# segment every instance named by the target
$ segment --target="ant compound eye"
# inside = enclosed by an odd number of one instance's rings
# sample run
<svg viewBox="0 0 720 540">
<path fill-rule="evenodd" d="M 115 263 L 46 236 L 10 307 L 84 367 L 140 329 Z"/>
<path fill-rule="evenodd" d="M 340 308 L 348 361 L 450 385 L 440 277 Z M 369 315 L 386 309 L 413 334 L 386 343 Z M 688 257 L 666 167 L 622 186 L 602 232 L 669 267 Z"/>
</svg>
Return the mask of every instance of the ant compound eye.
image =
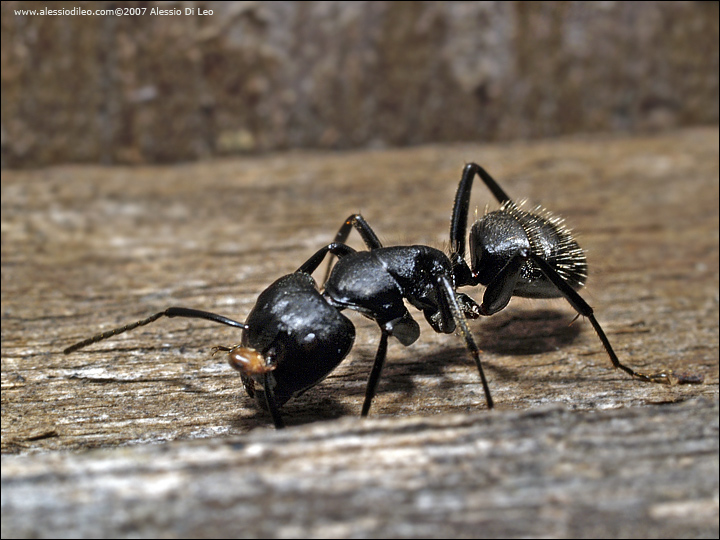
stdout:
<svg viewBox="0 0 720 540">
<path fill-rule="evenodd" d="M 229 351 L 228 356 L 228 361 L 230 366 L 244 374 L 250 376 L 263 374 L 276 369 L 276 363 L 264 357 L 261 353 L 254 349 L 243 347 L 237 347 Z"/>
</svg>

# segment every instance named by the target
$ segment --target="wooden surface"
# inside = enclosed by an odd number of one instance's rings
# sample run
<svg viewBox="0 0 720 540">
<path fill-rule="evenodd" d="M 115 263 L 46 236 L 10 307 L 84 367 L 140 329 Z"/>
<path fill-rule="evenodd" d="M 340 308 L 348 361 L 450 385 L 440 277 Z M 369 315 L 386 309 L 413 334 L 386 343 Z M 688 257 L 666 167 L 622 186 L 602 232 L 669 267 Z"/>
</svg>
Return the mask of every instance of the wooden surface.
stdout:
<svg viewBox="0 0 720 540">
<path fill-rule="evenodd" d="M 26 455 L 3 458 L 3 536 L 54 535 L 75 525 L 79 534 L 170 535 L 196 534 L 234 536 L 242 523 L 250 536 L 343 535 L 354 527 L 367 536 L 472 536 L 491 520 L 491 535 L 561 536 L 581 534 L 557 508 L 577 502 L 575 517 L 593 521 L 590 534 L 641 534 L 643 519 L 653 522 L 646 536 L 677 534 L 685 526 L 691 536 L 717 536 L 718 262 L 718 129 L 704 128 L 645 138 L 598 137 L 503 145 L 426 146 L 407 150 L 335 154 L 299 153 L 152 168 L 64 167 L 2 174 L 2 451 Z M 351 356 L 323 383 L 282 409 L 290 428 L 284 433 L 247 433 L 270 422 L 243 393 L 239 378 L 220 356 L 211 356 L 212 345 L 233 345 L 240 337 L 231 329 L 200 321 L 164 320 L 65 357 L 60 351 L 74 341 L 177 304 L 205 309 L 243 320 L 261 290 L 277 277 L 291 271 L 330 239 L 347 214 L 361 211 L 386 245 L 415 242 L 446 248 L 451 202 L 465 161 L 481 162 L 513 197 L 541 204 L 565 217 L 589 255 L 590 275 L 584 294 L 623 361 L 634 368 L 704 377 L 704 384 L 667 386 L 642 383 L 613 370 L 594 332 L 562 301 L 512 300 L 510 307 L 492 318 L 471 322 L 498 410 L 487 412 L 477 374 L 458 336 L 437 335 L 421 320 L 422 337 L 407 349 L 394 340 L 371 414 L 379 423 L 337 418 L 357 415 L 379 336 L 371 322 L 352 315 L 359 333 Z M 585 461 L 519 471 L 483 472 L 471 498 L 466 473 L 482 474 L 456 457 L 431 459 L 433 436 L 452 437 L 459 452 L 511 461 L 523 442 L 548 438 L 543 422 L 550 422 L 556 446 L 527 447 L 529 452 L 562 450 L 575 425 L 591 440 Z M 113 484 L 134 478 L 127 498 L 104 500 L 109 506 L 131 504 L 146 517 L 119 513 L 116 522 L 91 520 L 92 496 L 32 498 L 50 488 L 64 494 L 62 462 L 90 471 L 116 459 L 129 460 Z M 245 449 L 213 473 L 230 466 L 238 476 L 232 485 L 245 496 L 212 497 L 198 485 L 208 470 L 193 465 L 204 450 Z M 355 456 L 373 480 L 363 484 L 343 476 L 343 444 L 332 445 L 334 431 L 374 450 Z M 513 519 L 524 507 L 507 489 L 548 485 L 533 508 L 546 520 L 538 531 Z M 393 468 L 375 470 L 369 463 L 404 460 L 442 474 L 444 492 L 431 483 L 423 500 L 422 481 Z M 426 504 L 441 527 L 423 529 L 410 512 L 401 513 L 391 525 L 387 507 L 412 494 L 419 513 Z M 356 510 L 352 514 L 312 500 L 312 472 L 320 471 L 339 492 L 329 498 Z M 606 468 L 598 449 L 624 440 L 614 420 L 647 435 L 619 449 Z M 171 455 L 182 475 L 164 484 L 151 463 L 159 456 Z M 574 475 L 593 485 L 594 499 L 575 500 Z M 655 467 L 636 469 L 633 459 L 666 449 Z M 676 441 L 685 426 L 696 430 L 699 452 Z M 472 205 L 496 207 L 489 194 L 478 184 Z M 494 443 L 488 448 L 454 430 L 459 424 Z M 281 466 L 294 490 L 266 480 Z M 211 439 L 128 449 L 114 447 L 185 439 Z M 289 467 L 281 450 L 288 440 L 299 445 Z M 110 447 L 107 452 L 66 455 L 54 451 Z M 659 474 L 668 481 L 658 493 L 650 488 Z M 315 429 L 322 433 L 323 451 L 313 447 Z M 593 418 L 608 424 L 592 436 Z M 253 473 L 258 455 L 268 474 Z M 626 471 L 636 471 L 644 481 L 629 482 Z M 626 510 L 639 500 L 641 516 Z M 381 490 L 385 476 L 394 490 Z M 218 518 L 212 528 L 202 515 Z M 48 471 L 41 482 L 33 471 Z M 466 290 L 479 300 L 483 291 Z M 455 480 L 461 496 L 452 496 Z"/>
<path fill-rule="evenodd" d="M 682 404 L 600 411 L 571 411 L 564 407 L 542 407 L 527 411 L 500 411 L 496 413 L 361 420 L 350 417 L 281 431 L 259 430 L 244 436 L 100 450 L 80 454 L 56 452 L 30 462 L 25 455 L 3 457 L 2 537 L 269 537 L 332 538 L 465 537 L 661 538 L 718 537 L 718 403 L 692 400 Z"/>
</svg>

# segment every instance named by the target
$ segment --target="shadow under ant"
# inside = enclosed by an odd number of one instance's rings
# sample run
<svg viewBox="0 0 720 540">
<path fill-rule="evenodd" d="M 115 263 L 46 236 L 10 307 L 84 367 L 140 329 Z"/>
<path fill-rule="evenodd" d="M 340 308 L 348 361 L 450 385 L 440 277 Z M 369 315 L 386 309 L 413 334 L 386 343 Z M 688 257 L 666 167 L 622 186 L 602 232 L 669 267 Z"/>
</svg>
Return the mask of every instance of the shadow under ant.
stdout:
<svg viewBox="0 0 720 540">
<path fill-rule="evenodd" d="M 484 319 L 473 328 L 479 346 L 483 351 L 500 355 L 520 356 L 541 354 L 568 347 L 574 343 L 582 332 L 582 321 L 573 319 L 564 311 L 547 309 L 519 310 L 515 309 L 499 313 L 490 318 Z"/>
</svg>

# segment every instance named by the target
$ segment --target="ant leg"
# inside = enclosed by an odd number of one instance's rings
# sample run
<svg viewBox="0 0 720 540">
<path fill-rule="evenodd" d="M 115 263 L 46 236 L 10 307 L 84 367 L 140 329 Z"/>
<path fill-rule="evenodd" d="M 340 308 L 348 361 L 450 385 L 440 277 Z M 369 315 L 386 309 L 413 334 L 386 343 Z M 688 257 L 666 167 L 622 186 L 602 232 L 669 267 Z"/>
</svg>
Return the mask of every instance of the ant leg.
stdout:
<svg viewBox="0 0 720 540">
<path fill-rule="evenodd" d="M 394 323 L 394 327 L 388 331 L 388 325 L 379 324 L 381 331 L 381 338 L 372 369 L 367 383 L 365 397 L 361 413 L 362 418 L 367 416 L 371 407 L 383 369 L 387 354 L 388 340 L 390 335 L 397 337 L 403 345 L 407 346 L 413 343 L 419 337 L 419 327 L 406 310 L 406 316 L 395 320 L 390 324 Z"/>
<path fill-rule="evenodd" d="M 308 274 L 312 274 L 322 262 L 325 256 L 328 252 L 339 257 L 341 257 L 356 252 L 353 248 L 342 243 L 331 243 L 319 250 L 300 266 L 296 272 L 302 272 Z"/>
<path fill-rule="evenodd" d="M 527 261 L 528 257 L 524 252 L 519 252 L 510 259 L 510 260 L 497 274 L 488 284 L 483 297 L 483 301 L 479 308 L 480 314 L 487 316 L 492 315 L 505 308 L 508 304 L 513 294 L 520 276 L 520 271 L 523 264 Z"/>
<path fill-rule="evenodd" d="M 667 372 L 661 372 L 657 374 L 648 375 L 634 370 L 620 362 L 611 345 L 608 339 L 594 315 L 593 309 L 586 302 L 545 260 L 535 254 L 530 254 L 530 258 L 553 283 L 562 295 L 579 314 L 588 318 L 601 341 L 615 368 L 619 368 L 632 376 L 648 382 L 660 383 L 667 384 L 671 384 L 671 375 Z"/>
<path fill-rule="evenodd" d="M 279 407 L 275 398 L 274 389 L 276 382 L 272 373 L 265 373 L 262 377 L 264 391 L 264 395 L 267 408 L 271 415 L 276 429 L 281 429 L 285 427 L 285 424 L 279 411 Z"/>
<path fill-rule="evenodd" d="M 155 314 L 149 317 L 124 326 L 113 329 L 94 336 L 79 342 L 63 350 L 63 354 L 68 354 L 94 343 L 104 340 L 108 338 L 134 329 L 141 326 L 147 325 L 159 319 L 164 316 L 170 318 L 176 317 L 191 318 L 199 318 L 247 330 L 248 326 L 244 324 L 214 313 L 189 308 L 179 307 L 171 307 L 163 311 Z"/>
<path fill-rule="evenodd" d="M 456 291 L 456 297 L 461 310 L 464 314 L 466 318 L 475 319 L 479 318 L 481 314 L 480 307 L 472 298 L 465 294 Z"/>
<path fill-rule="evenodd" d="M 467 348 L 476 364 L 481 380 L 485 396 L 488 409 L 492 409 L 494 406 L 489 387 L 484 372 L 480 358 L 480 350 L 474 340 L 465 319 L 464 313 L 458 302 L 456 293 L 449 278 L 445 275 L 441 274 L 435 279 L 439 290 L 438 296 L 441 308 L 447 315 L 448 311 L 464 339 Z"/>
<path fill-rule="evenodd" d="M 382 244 L 373 230 L 361 214 L 351 214 L 345 221 L 338 231 L 333 242 L 343 244 L 345 243 L 353 227 L 358 231 L 369 250 L 381 248 Z M 329 278 L 332 268 L 332 256 L 328 262 L 328 264 L 322 284 L 325 283 Z"/>
<path fill-rule="evenodd" d="M 372 370 L 369 377 L 366 389 L 365 397 L 362 409 L 361 416 L 363 417 L 367 416 L 371 407 L 372 401 L 375 395 L 386 357 L 389 333 L 384 330 L 382 330 L 380 343 L 376 355 Z"/>
<path fill-rule="evenodd" d="M 358 231 L 366 245 L 370 250 L 382 247 L 382 245 L 376 234 L 361 214 L 351 214 L 345 221 L 338 231 L 334 240 L 334 243 L 345 243 L 353 227 Z"/>
<path fill-rule="evenodd" d="M 451 258 L 454 268 L 454 272 L 457 286 L 472 285 L 477 285 L 465 260 L 466 250 L 466 239 L 470 199 L 474 176 L 478 175 L 500 203 L 511 202 L 510 198 L 485 169 L 475 163 L 469 163 L 464 168 L 455 198 L 452 214 L 450 232 Z"/>
<path fill-rule="evenodd" d="M 474 174 L 470 165 L 465 166 L 456 194 L 451 217 L 450 238 L 450 242 L 451 260 L 458 285 L 472 284 L 472 275 L 465 259 L 466 253 L 466 238 L 470 198 Z"/>
</svg>

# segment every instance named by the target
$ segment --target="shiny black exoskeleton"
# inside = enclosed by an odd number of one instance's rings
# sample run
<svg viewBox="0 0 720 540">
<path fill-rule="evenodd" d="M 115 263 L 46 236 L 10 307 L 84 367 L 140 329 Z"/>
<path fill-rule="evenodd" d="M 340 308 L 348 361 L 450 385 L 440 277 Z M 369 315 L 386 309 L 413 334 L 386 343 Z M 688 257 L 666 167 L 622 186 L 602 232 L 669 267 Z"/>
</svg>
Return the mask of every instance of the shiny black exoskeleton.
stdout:
<svg viewBox="0 0 720 540">
<path fill-rule="evenodd" d="M 506 307 L 512 296 L 532 298 L 551 298 L 564 297 L 577 312 L 588 319 L 597 333 L 615 368 L 619 368 L 631 375 L 652 382 L 668 383 L 668 374 L 664 372 L 654 375 L 640 373 L 620 363 L 609 341 L 594 315 L 593 310 L 576 291 L 583 287 L 587 274 L 586 257 L 562 219 L 541 208 L 527 211 L 516 205 L 491 176 L 479 165 L 470 162 L 464 168 L 455 199 L 450 227 L 451 257 L 457 287 L 483 285 L 486 289 L 478 312 L 482 315 L 491 315 Z M 471 190 L 475 175 L 479 176 L 501 205 L 499 210 L 485 214 L 473 224 L 469 235 L 470 267 L 466 261 L 465 241 Z"/>
<path fill-rule="evenodd" d="M 266 404 L 271 413 L 276 416 L 273 410 L 322 381 L 347 356 L 353 345 L 355 337 L 355 328 L 351 321 L 327 302 L 319 292 L 315 281 L 307 271 L 299 270 L 294 273 L 281 277 L 260 294 L 256 304 L 246 319 L 247 328 L 243 331 L 240 346 L 227 349 L 231 365 L 241 372 L 245 388 L 251 397 L 256 396 L 255 383 L 260 382 L 263 390 L 256 395 L 261 405 Z M 248 362 L 240 360 L 252 356 L 252 350 L 259 354 L 258 371 L 250 368 Z M 269 394 L 265 386 L 266 378 L 270 379 L 272 388 Z"/>
<path fill-rule="evenodd" d="M 242 372 L 246 390 L 269 409 L 277 426 L 281 427 L 282 421 L 276 409 L 321 381 L 346 357 L 353 344 L 355 332 L 352 324 L 340 311 L 347 309 L 358 312 L 374 320 L 381 330 L 381 338 L 367 386 L 361 415 L 366 416 L 369 412 L 386 357 L 389 337 L 394 336 L 405 346 L 415 343 L 421 331 L 405 305 L 405 301 L 422 311 L 433 328 L 439 333 L 452 333 L 459 327 L 479 371 L 489 407 L 493 405 L 476 346 L 465 322 L 465 317 L 478 317 L 473 310 L 474 302 L 464 295 L 455 293 L 451 262 L 444 253 L 427 246 L 405 246 L 383 247 L 362 216 L 354 215 L 348 218 L 333 243 L 321 248 L 293 274 L 282 277 L 263 292 L 248 317 L 240 346 L 235 348 L 221 348 L 229 352 L 231 364 Z M 319 292 L 311 275 L 329 252 L 340 258 L 325 281 L 323 293 Z M 356 251 L 343 243 L 351 226 L 358 228 L 370 251 Z M 247 369 L 249 364 L 268 365 L 268 370 L 255 373 Z M 258 361 L 247 361 L 248 349 L 255 351 L 263 358 Z"/>
<path fill-rule="evenodd" d="M 420 245 L 383 247 L 373 230 L 359 213 L 347 217 L 335 238 L 335 243 L 343 246 L 353 227 L 359 232 L 369 251 L 360 251 L 341 257 L 334 267 L 328 267 L 325 281 L 324 294 L 330 303 L 341 309 L 347 308 L 361 313 L 376 321 L 381 329 L 381 339 L 367 387 L 362 416 L 367 415 L 380 377 L 386 354 L 388 338 L 393 335 L 405 346 L 415 343 L 420 334 L 420 328 L 405 306 L 404 300 L 423 312 L 427 321 L 436 332 L 448 334 L 459 331 L 478 369 L 488 408 L 494 407 L 479 355 L 480 352 L 464 319 L 479 317 L 478 305 L 471 298 L 456 291 L 452 263 L 444 253 L 432 247 Z"/>
<path fill-rule="evenodd" d="M 376 236 L 360 215 L 349 217 L 337 236 L 342 239 L 353 226 L 359 230 L 370 250 L 357 252 L 340 241 L 328 244 L 313 255 L 295 272 L 280 278 L 263 291 L 244 324 L 210 312 L 178 307 L 173 307 L 131 324 L 98 335 L 64 349 L 66 354 L 110 337 L 153 322 L 162 317 L 200 318 L 243 329 L 240 345 L 215 348 L 228 353 L 229 364 L 240 371 L 246 391 L 270 412 L 277 429 L 285 426 L 278 407 L 319 383 L 347 356 L 354 342 L 355 330 L 352 322 L 340 312 L 345 309 L 356 311 L 376 321 L 381 329 L 381 339 L 367 386 L 362 415 L 368 414 L 375 393 L 387 352 L 388 337 L 395 336 L 405 346 L 418 340 L 420 329 L 404 304 L 405 300 L 422 311 L 430 324 L 437 332 L 450 333 L 459 329 L 478 368 L 489 408 L 493 405 L 479 356 L 479 351 L 466 325 L 465 318 L 477 316 L 475 303 L 464 295 L 455 293 L 451 261 L 441 251 L 425 246 L 382 247 Z M 327 279 L 322 294 L 311 275 L 329 252 L 340 258 Z"/>
<path fill-rule="evenodd" d="M 340 257 L 355 252 L 351 247 L 332 243 L 320 250 L 295 272 L 279 278 L 260 294 L 245 323 L 241 323 L 218 314 L 182 307 L 173 307 L 136 322 L 97 335 L 66 348 L 63 353 L 67 354 L 91 344 L 153 322 L 162 317 L 200 318 L 242 329 L 241 342 L 235 347 L 215 347 L 215 351 L 227 351 L 230 365 L 240 371 L 245 389 L 251 397 L 255 397 L 271 414 L 276 428 L 285 427 L 278 408 L 289 400 L 322 381 L 348 354 L 354 342 L 355 332 L 354 325 L 321 295 L 311 274 L 329 251 Z M 256 384 L 262 389 L 256 393 Z"/>
</svg>

